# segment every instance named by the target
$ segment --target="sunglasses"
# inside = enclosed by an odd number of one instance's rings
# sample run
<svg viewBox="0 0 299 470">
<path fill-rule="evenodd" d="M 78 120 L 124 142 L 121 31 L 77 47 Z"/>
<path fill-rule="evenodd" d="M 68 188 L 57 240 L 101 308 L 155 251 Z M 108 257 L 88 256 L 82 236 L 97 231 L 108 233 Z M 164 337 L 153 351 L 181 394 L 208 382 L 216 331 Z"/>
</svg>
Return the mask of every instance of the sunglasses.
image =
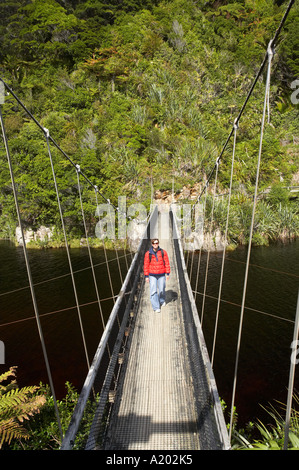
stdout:
<svg viewBox="0 0 299 470">
<path fill-rule="evenodd" d="M 152 245 L 158 245 L 160 243 L 158 242 L 152 242 Z"/>
</svg>

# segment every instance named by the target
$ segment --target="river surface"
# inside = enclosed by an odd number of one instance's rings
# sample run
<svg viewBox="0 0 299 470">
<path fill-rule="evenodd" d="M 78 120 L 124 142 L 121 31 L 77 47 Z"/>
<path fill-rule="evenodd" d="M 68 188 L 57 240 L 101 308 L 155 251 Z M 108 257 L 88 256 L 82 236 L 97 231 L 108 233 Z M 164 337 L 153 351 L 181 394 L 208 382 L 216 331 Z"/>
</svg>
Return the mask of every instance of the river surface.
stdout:
<svg viewBox="0 0 299 470">
<path fill-rule="evenodd" d="M 262 410 L 261 405 L 268 407 L 269 401 L 276 406 L 276 400 L 286 403 L 294 325 L 296 311 L 299 281 L 299 241 L 288 244 L 277 244 L 266 247 L 253 247 L 251 251 L 250 264 L 247 286 L 244 315 L 237 375 L 236 402 L 237 412 L 239 416 L 239 424 L 243 424 L 256 417 L 270 417 Z M 221 296 L 222 301 L 220 306 L 213 368 L 220 396 L 224 398 L 230 411 L 232 387 L 235 370 L 237 343 L 239 330 L 247 253 L 247 248 L 240 248 L 232 252 L 226 253 Z M 215 332 L 216 316 L 222 259 L 222 253 L 210 253 L 206 290 L 203 313 L 202 308 L 207 256 L 197 254 L 193 260 L 192 277 L 193 290 L 198 277 L 198 283 L 196 301 L 202 324 L 205 339 L 211 358 Z M 295 386 L 298 395 L 299 389 L 299 373 L 297 369 L 295 377 Z M 189 256 L 188 267 L 190 272 L 193 259 Z M 200 259 L 200 276 L 197 276 L 197 266 Z"/>
<path fill-rule="evenodd" d="M 276 400 L 286 401 L 292 342 L 298 290 L 299 268 L 299 242 L 252 248 L 246 298 L 246 308 L 244 314 L 237 381 L 236 402 L 240 425 L 262 415 L 261 404 L 265 405 Z M 80 390 L 87 373 L 87 367 L 76 303 L 65 249 L 44 250 L 29 250 L 30 263 L 39 313 L 56 394 L 60 398 L 64 397 L 66 380 L 70 382 Z M 0 374 L 13 365 L 18 366 L 17 378 L 20 386 L 37 384 L 48 381 L 38 330 L 36 324 L 22 248 L 5 241 L 0 241 L 0 339 L 5 344 L 5 364 L 0 366 Z M 245 247 L 226 254 L 214 362 L 213 366 L 219 393 L 230 407 L 244 279 L 247 252 Z M 70 250 L 83 326 L 90 362 L 93 357 L 102 334 L 102 322 L 96 297 L 87 249 L 82 248 Z M 110 251 L 106 254 L 110 260 L 111 287 L 103 250 L 94 249 L 92 255 L 101 296 L 103 314 L 106 322 L 113 305 L 113 296 L 118 293 L 126 273 L 127 263 L 123 252 Z M 214 332 L 222 252 L 210 255 L 203 315 L 203 330 L 208 350 L 211 355 Z M 192 286 L 195 290 L 198 262 L 200 262 L 196 301 L 201 317 L 207 255 L 197 253 L 187 261 L 190 270 L 192 261 Z M 298 370 L 295 377 L 295 388 L 299 391 Z M 130 265 L 130 254 L 127 261 Z"/>
</svg>

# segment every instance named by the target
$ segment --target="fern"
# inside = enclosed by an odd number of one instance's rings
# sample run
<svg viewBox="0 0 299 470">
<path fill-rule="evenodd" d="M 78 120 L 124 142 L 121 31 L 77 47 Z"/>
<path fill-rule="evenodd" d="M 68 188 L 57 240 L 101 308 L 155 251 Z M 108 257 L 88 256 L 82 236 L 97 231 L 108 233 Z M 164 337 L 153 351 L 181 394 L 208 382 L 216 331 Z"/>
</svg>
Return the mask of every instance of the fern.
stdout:
<svg viewBox="0 0 299 470">
<path fill-rule="evenodd" d="M 27 430 L 12 419 L 8 420 L 2 420 L 1 418 L 0 425 L 0 449 L 1 449 L 4 442 L 10 444 L 12 439 L 19 439 L 23 438 L 27 439 L 29 438 L 29 434 Z"/>
<path fill-rule="evenodd" d="M 10 382 L 6 385 L 0 385 L 0 450 L 5 442 L 9 444 L 12 439 L 19 439 L 23 438 L 27 439 L 30 437 L 28 431 L 20 425 L 24 420 L 28 420 L 35 414 L 39 412 L 41 407 L 45 404 L 46 398 L 41 395 L 32 395 L 40 388 L 36 386 L 31 386 L 20 389 L 17 386 L 15 378 L 16 376 L 16 367 L 9 368 L 11 369 L 0 376 L 0 384 L 10 378 L 12 378 Z"/>
</svg>

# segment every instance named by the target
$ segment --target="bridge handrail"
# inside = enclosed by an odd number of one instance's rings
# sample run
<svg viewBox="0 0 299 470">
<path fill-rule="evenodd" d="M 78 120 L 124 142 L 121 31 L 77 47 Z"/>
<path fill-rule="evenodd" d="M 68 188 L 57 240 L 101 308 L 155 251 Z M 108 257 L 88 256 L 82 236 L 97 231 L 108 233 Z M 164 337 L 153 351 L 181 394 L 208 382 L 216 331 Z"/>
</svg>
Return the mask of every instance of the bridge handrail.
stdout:
<svg viewBox="0 0 299 470">
<path fill-rule="evenodd" d="M 150 228 L 154 217 L 156 217 L 157 211 L 157 206 L 155 206 L 149 219 L 148 223 L 133 259 L 115 304 L 111 312 L 107 323 L 89 370 L 76 405 L 68 428 L 63 439 L 60 449 L 63 450 L 71 450 L 74 444 L 75 440 L 86 405 L 94 384 L 108 341 L 122 301 L 126 293 L 130 280 L 140 256 L 144 250 L 145 246 L 150 235 Z M 132 291 L 130 295 L 134 294 Z"/>
<path fill-rule="evenodd" d="M 175 214 L 171 211 L 171 216 L 173 221 L 174 243 L 175 251 L 178 251 L 178 255 L 180 259 L 181 267 L 181 272 L 183 276 L 185 285 L 190 303 L 192 319 L 193 324 L 195 328 L 202 357 L 206 372 L 210 392 L 214 406 L 214 414 L 220 440 L 221 440 L 223 450 L 227 450 L 231 448 L 227 429 L 224 417 L 214 375 L 201 326 L 197 309 L 191 287 L 184 258 L 183 250 L 181 240 L 176 222 Z"/>
</svg>

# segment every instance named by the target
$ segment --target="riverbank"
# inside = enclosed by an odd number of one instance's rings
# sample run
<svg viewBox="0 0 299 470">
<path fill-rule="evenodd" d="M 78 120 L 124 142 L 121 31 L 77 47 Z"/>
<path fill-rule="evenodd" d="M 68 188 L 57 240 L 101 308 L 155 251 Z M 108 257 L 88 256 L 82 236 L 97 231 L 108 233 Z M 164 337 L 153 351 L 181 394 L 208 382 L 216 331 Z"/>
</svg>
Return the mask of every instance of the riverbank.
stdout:
<svg viewBox="0 0 299 470">
<path fill-rule="evenodd" d="M 23 235 L 27 249 L 50 249 L 65 248 L 65 238 L 63 234 L 58 231 L 56 227 L 50 227 L 41 226 L 35 231 L 31 228 L 25 229 L 22 237 L 22 235 L 20 227 L 16 227 L 15 236 L 9 240 L 17 246 L 23 246 Z M 90 246 L 92 248 L 121 249 L 128 249 L 128 239 L 117 239 L 113 240 L 109 239 L 101 239 L 97 237 L 89 237 L 88 240 L 83 237 L 77 238 L 73 238 L 67 235 L 68 244 L 69 248 L 77 248 Z"/>
<path fill-rule="evenodd" d="M 208 231 L 197 233 L 193 232 L 187 239 L 182 235 L 183 248 L 187 251 L 203 251 L 222 252 L 224 248 L 228 251 L 234 251 L 238 246 L 247 246 L 248 240 L 242 234 L 237 238 L 231 238 L 226 240 L 222 231 L 218 229 L 213 232 Z M 136 251 L 142 235 L 136 230 L 133 236 L 129 236 L 125 239 L 110 239 L 108 238 L 102 239 L 95 237 L 83 238 L 68 238 L 68 244 L 69 248 L 83 248 L 89 246 L 92 248 L 104 248 L 110 250 L 124 250 Z M 65 247 L 65 240 L 63 236 L 40 237 L 41 230 L 34 232 L 31 228 L 24 231 L 26 247 L 29 249 L 56 249 Z M 288 232 L 286 229 L 274 237 L 264 233 L 254 233 L 252 242 L 254 246 L 270 246 L 271 244 L 280 243 L 286 244 L 297 240 L 297 234 Z M 17 246 L 22 246 L 24 241 L 18 236 L 8 239 Z"/>
</svg>

